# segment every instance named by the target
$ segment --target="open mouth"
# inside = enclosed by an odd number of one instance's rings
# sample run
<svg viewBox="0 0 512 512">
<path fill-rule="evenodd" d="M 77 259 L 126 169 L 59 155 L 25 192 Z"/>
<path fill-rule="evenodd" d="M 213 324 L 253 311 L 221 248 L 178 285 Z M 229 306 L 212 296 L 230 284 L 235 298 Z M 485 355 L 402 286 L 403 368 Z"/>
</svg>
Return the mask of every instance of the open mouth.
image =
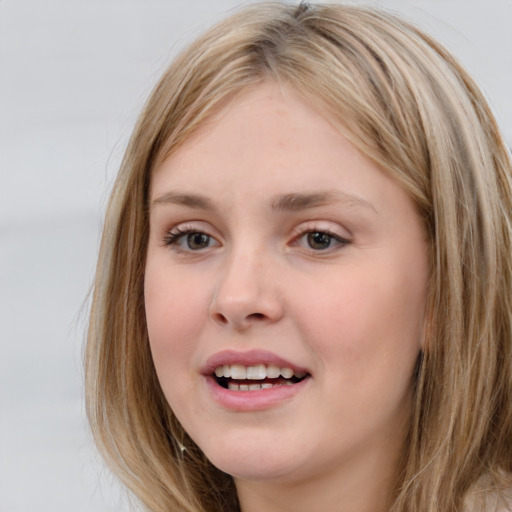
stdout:
<svg viewBox="0 0 512 512">
<path fill-rule="evenodd" d="M 256 365 L 246 366 L 238 364 L 218 366 L 215 370 L 214 375 L 216 382 L 222 387 L 234 391 L 253 391 L 269 389 L 279 386 L 284 386 L 296 384 L 307 378 L 310 374 L 300 371 L 295 371 L 291 368 L 260 364 Z"/>
</svg>

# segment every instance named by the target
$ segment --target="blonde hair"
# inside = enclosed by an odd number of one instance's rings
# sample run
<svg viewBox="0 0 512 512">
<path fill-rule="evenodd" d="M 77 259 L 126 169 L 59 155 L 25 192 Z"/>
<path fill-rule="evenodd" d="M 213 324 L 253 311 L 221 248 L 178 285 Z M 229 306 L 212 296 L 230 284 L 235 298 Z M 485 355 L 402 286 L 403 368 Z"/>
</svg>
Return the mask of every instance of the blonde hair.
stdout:
<svg viewBox="0 0 512 512">
<path fill-rule="evenodd" d="M 211 465 L 174 417 L 159 387 L 149 349 L 144 313 L 143 282 L 148 229 L 147 195 L 153 166 L 170 153 L 235 94 L 268 78 L 288 84 L 332 119 L 359 150 L 397 180 L 413 198 L 424 221 L 431 250 L 425 347 L 416 375 L 414 412 L 393 491 L 392 512 L 444 512 L 461 510 L 464 498 L 484 477 L 491 487 L 499 488 L 499 477 L 512 471 L 512 277 L 511 258 L 512 212 L 511 161 L 488 105 L 470 77 L 440 45 L 412 25 L 388 13 L 352 6 L 267 3 L 247 7 L 209 31 L 179 56 L 154 89 L 136 125 L 112 193 L 106 219 L 95 280 L 86 354 L 87 413 L 98 446 L 116 473 L 151 512 L 178 510 L 190 512 L 233 512 L 239 509 L 232 479 Z"/>
</svg>

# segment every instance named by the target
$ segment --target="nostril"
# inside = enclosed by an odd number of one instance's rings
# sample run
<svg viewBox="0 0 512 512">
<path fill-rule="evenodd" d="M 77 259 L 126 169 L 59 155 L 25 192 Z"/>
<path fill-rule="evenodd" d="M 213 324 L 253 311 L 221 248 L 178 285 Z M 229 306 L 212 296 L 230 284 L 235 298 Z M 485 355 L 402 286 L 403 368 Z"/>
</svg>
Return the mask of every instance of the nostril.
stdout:
<svg viewBox="0 0 512 512">
<path fill-rule="evenodd" d="M 222 314 L 221 313 L 218 313 L 214 314 L 214 316 L 217 321 L 222 324 L 228 324 L 229 322 L 227 318 Z"/>
<path fill-rule="evenodd" d="M 262 320 L 265 318 L 265 315 L 261 313 L 255 313 L 248 315 L 247 319 Z"/>
<path fill-rule="evenodd" d="M 214 312 L 212 317 L 216 323 L 226 326 L 232 324 L 239 327 L 246 327 L 253 323 L 257 323 L 262 322 L 268 317 L 263 313 L 252 313 L 245 316 L 239 318 L 234 315 L 232 316 L 226 315 L 220 312 Z"/>
</svg>

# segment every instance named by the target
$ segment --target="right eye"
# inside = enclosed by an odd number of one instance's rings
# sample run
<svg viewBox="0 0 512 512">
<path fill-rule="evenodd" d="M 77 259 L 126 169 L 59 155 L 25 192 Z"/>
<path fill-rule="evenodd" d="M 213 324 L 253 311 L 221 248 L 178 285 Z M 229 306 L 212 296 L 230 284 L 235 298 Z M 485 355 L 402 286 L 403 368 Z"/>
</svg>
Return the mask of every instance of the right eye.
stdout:
<svg viewBox="0 0 512 512">
<path fill-rule="evenodd" d="M 181 251 L 191 251 L 195 252 L 217 246 L 220 244 L 212 236 L 195 228 L 182 228 L 178 227 L 173 229 L 165 235 L 164 240 L 165 245 L 172 246 Z"/>
</svg>

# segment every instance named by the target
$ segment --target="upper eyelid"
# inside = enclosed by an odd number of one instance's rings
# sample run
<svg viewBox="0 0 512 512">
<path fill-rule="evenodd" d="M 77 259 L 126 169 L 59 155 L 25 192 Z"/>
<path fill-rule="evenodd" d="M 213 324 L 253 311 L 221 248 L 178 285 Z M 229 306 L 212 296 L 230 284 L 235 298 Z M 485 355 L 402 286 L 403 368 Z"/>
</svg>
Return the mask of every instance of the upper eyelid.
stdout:
<svg viewBox="0 0 512 512">
<path fill-rule="evenodd" d="M 205 230 L 199 229 L 195 227 L 184 227 L 180 225 L 177 225 L 164 233 L 162 240 L 162 245 L 167 249 L 171 249 L 177 253 L 188 254 L 194 254 L 198 255 L 202 253 L 207 249 L 211 249 L 215 247 L 219 247 L 221 244 L 218 239 Z M 186 237 L 193 233 L 198 233 L 207 236 L 215 244 L 199 249 L 195 250 L 191 248 L 182 247 L 182 242 Z"/>
<path fill-rule="evenodd" d="M 291 236 L 293 240 L 309 232 L 317 231 L 326 233 L 344 240 L 351 241 L 352 237 L 352 233 L 346 228 L 337 222 L 324 219 L 316 219 L 304 221 L 294 227 L 291 231 Z M 223 238 L 222 234 L 207 221 L 199 220 L 190 220 L 177 223 L 163 230 L 163 237 L 173 234 L 178 234 L 192 232 L 198 232 L 209 236 L 220 242 Z"/>
<path fill-rule="evenodd" d="M 193 225 L 186 223 L 180 223 L 166 230 L 167 233 L 171 233 L 176 232 L 179 234 L 181 233 L 194 232 L 198 232 L 206 234 L 209 234 L 206 229 L 205 229 L 201 226 Z"/>
<path fill-rule="evenodd" d="M 323 220 L 313 220 L 304 222 L 294 228 L 294 233 L 299 236 L 305 233 L 314 231 L 323 232 L 345 239 L 349 239 L 353 236 L 350 231 L 339 224 L 331 221 Z"/>
<path fill-rule="evenodd" d="M 211 232 L 211 230 L 206 228 L 199 223 L 199 224 L 195 221 L 185 221 L 164 228 L 159 236 L 160 239 L 165 247 L 171 245 L 171 238 L 173 243 L 178 239 L 191 233 L 200 233 L 208 236 L 218 242 L 219 237 Z"/>
<path fill-rule="evenodd" d="M 333 239 L 337 241 L 338 244 L 347 245 L 352 242 L 349 238 L 332 232 L 327 230 L 323 230 L 317 229 L 319 230 L 307 230 L 301 233 L 294 237 L 291 243 L 295 244 L 307 235 L 311 233 L 321 233 L 325 234 L 329 236 Z"/>
<path fill-rule="evenodd" d="M 164 234 L 171 234 L 176 232 L 180 233 L 193 232 L 199 232 L 207 235 L 217 239 L 221 237 L 217 230 L 213 228 L 210 224 L 203 221 L 197 220 L 193 220 L 191 221 L 187 221 L 176 223 L 170 226 L 163 229 Z"/>
</svg>

